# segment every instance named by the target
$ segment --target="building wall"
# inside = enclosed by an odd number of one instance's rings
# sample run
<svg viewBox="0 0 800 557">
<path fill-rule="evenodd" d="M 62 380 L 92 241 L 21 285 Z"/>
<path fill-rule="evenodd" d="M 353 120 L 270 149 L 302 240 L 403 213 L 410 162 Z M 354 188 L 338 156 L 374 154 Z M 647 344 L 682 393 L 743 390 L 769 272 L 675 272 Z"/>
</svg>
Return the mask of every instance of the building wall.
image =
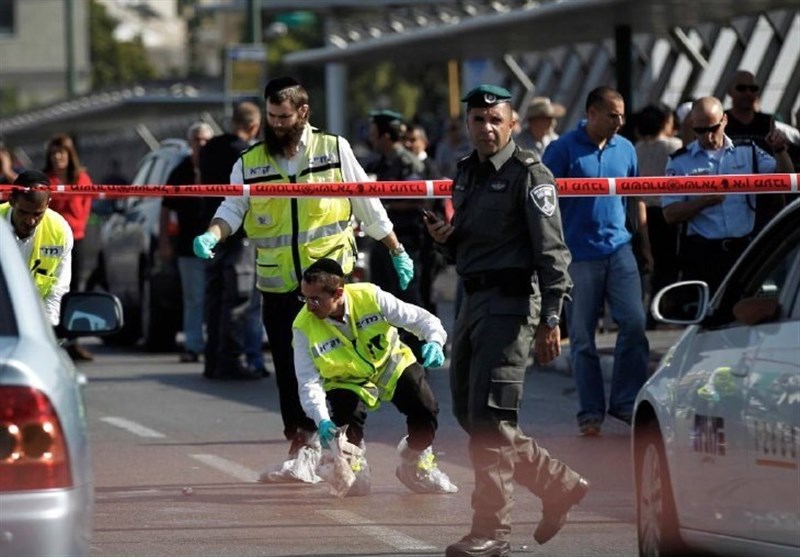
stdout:
<svg viewBox="0 0 800 557">
<path fill-rule="evenodd" d="M 65 44 L 66 30 L 66 13 L 64 0 L 11 0 L 14 4 L 14 29 L 12 33 L 0 35 L 0 88 L 15 93 L 19 108 L 50 102 L 65 97 L 67 90 L 67 49 Z M 77 93 L 88 92 L 90 82 L 88 16 L 88 2 L 75 1 L 73 15 L 75 55 L 75 67 L 77 79 Z"/>
</svg>

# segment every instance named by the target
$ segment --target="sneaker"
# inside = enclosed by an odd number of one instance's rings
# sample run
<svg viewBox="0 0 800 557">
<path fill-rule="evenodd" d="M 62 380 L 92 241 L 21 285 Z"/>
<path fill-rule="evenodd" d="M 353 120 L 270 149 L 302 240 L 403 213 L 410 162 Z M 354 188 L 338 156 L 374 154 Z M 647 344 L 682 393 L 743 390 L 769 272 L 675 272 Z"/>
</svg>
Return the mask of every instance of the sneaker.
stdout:
<svg viewBox="0 0 800 557">
<path fill-rule="evenodd" d="M 195 363 L 199 361 L 199 353 L 190 350 L 186 350 L 179 355 L 179 361 L 182 363 Z"/>
<path fill-rule="evenodd" d="M 632 421 L 632 417 L 630 413 L 618 412 L 613 411 L 609 410 L 608 415 L 627 424 L 627 425 L 631 425 Z"/>
<path fill-rule="evenodd" d="M 263 378 L 267 378 L 272 375 L 271 371 L 263 364 L 254 364 L 250 363 L 252 364 L 248 364 L 247 369 L 253 374 L 258 375 Z"/>
<path fill-rule="evenodd" d="M 602 420 L 596 419 L 589 419 L 579 423 L 580 435 L 584 437 L 595 437 L 600 435 L 601 433 Z"/>
<path fill-rule="evenodd" d="M 431 447 L 427 447 L 424 451 L 417 451 L 409 448 L 407 444 L 407 438 L 403 438 L 398 446 L 401 462 L 396 469 L 396 477 L 409 489 L 417 493 L 456 493 L 458 489 L 444 472 L 439 469 Z"/>
</svg>

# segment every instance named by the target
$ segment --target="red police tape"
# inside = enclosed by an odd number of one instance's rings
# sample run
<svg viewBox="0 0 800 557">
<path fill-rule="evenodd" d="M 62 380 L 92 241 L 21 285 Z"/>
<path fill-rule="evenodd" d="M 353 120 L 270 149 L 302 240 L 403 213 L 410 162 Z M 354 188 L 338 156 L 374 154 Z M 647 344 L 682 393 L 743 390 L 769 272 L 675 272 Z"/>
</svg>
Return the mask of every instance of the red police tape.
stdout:
<svg viewBox="0 0 800 557">
<path fill-rule="evenodd" d="M 370 197 L 393 198 L 446 198 L 452 195 L 452 180 L 434 180 L 327 183 L 217 184 L 213 185 L 63 185 L 51 186 L 54 194 L 87 194 L 102 198 L 124 197 L 183 196 L 238 197 L 248 195 L 254 197 Z M 798 193 L 798 173 L 785 174 L 714 175 L 624 178 L 569 178 L 556 180 L 560 197 L 586 196 L 629 196 L 764 193 Z M 0 185 L 0 194 L 19 186 Z"/>
</svg>

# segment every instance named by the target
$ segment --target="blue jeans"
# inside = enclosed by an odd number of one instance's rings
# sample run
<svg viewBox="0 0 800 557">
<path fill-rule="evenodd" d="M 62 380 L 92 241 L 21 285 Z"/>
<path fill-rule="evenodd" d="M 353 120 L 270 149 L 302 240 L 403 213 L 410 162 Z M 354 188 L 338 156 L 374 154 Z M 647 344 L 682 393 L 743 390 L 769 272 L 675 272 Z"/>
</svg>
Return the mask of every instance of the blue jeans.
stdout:
<svg viewBox="0 0 800 557">
<path fill-rule="evenodd" d="M 645 313 L 642 301 L 640 276 L 630 243 L 613 254 L 599 260 L 571 262 L 569 271 L 574 283 L 571 302 L 567 303 L 566 310 L 570 342 L 570 357 L 579 399 L 578 423 L 603 422 L 606 412 L 604 384 L 595 342 L 595 335 L 601 310 L 607 301 L 618 328 L 608 409 L 609 414 L 624 417 L 631 417 L 636 395 L 646 380 L 649 357 L 649 343 L 645 333 Z"/>
<path fill-rule="evenodd" d="M 180 256 L 177 261 L 179 270 L 182 291 L 183 313 L 183 329 L 185 337 L 184 346 L 185 350 L 200 354 L 204 353 L 204 336 L 203 331 L 204 319 L 205 273 L 207 261 L 193 256 Z"/>
</svg>

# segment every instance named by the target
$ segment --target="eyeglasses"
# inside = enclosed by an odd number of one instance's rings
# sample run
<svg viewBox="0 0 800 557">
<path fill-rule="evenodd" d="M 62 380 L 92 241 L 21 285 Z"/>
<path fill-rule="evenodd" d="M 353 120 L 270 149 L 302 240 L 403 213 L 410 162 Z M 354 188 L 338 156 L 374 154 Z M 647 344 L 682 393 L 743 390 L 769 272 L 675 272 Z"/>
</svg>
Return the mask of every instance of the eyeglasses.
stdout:
<svg viewBox="0 0 800 557">
<path fill-rule="evenodd" d="M 757 93 L 760 89 L 760 86 L 755 84 L 738 84 L 734 87 L 736 91 L 742 93 L 748 91 L 753 93 Z"/>
<path fill-rule="evenodd" d="M 302 295 L 297 295 L 297 299 L 304 304 L 307 304 L 312 307 L 319 307 L 321 304 L 321 299 L 317 297 L 306 297 Z"/>
<path fill-rule="evenodd" d="M 714 133 L 722 126 L 722 121 L 714 125 L 705 127 L 692 127 L 692 129 L 695 133 L 699 135 L 703 135 L 709 133 Z"/>
</svg>

